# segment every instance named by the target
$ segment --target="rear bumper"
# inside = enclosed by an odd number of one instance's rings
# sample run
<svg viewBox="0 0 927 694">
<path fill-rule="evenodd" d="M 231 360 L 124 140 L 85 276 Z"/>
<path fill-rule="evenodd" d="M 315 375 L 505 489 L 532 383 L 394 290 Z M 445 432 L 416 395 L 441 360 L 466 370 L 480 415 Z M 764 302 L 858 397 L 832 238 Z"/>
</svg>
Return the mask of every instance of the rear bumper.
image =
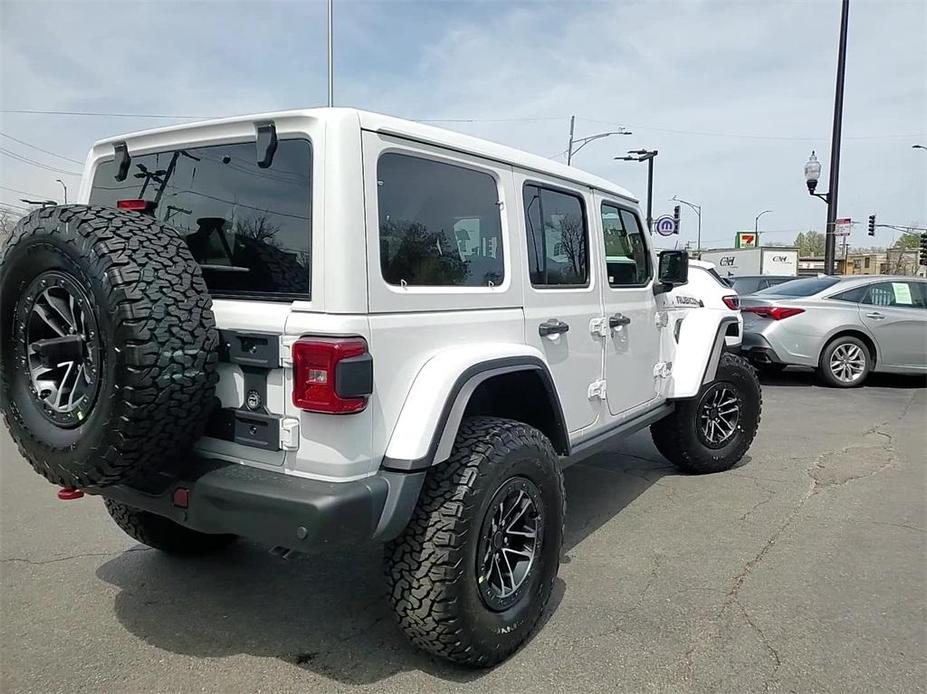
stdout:
<svg viewBox="0 0 927 694">
<path fill-rule="evenodd" d="M 760 364 L 786 364 L 787 362 L 782 360 L 774 349 L 762 334 L 756 333 L 744 332 L 741 345 L 741 354 L 752 362 Z"/>
<path fill-rule="evenodd" d="M 313 480 L 238 464 L 209 459 L 198 459 L 184 478 L 155 493 L 127 486 L 117 486 L 88 491 L 170 519 L 181 525 L 200 532 L 234 534 L 272 545 L 303 551 L 322 549 L 326 547 L 391 539 L 400 533 L 411 517 L 425 473 L 407 473 L 383 471 L 371 477 L 356 481 L 336 483 Z M 187 508 L 180 508 L 173 502 L 176 489 L 189 490 Z"/>
</svg>

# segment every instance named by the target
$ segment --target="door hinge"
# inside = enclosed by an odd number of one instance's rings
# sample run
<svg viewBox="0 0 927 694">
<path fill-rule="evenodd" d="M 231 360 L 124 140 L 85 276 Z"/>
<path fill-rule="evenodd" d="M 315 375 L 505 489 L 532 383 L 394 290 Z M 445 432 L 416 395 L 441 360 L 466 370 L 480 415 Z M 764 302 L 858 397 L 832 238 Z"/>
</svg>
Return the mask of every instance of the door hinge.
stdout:
<svg viewBox="0 0 927 694">
<path fill-rule="evenodd" d="M 668 313 L 665 311 L 658 311 L 655 315 L 655 324 L 658 329 L 665 328 L 668 324 Z"/>
<path fill-rule="evenodd" d="M 591 334 L 602 337 L 608 337 L 610 333 L 610 329 L 608 324 L 608 320 L 604 317 L 598 317 L 590 320 L 589 329 Z"/>
<path fill-rule="evenodd" d="M 653 372 L 654 377 L 659 378 L 665 378 L 669 377 L 672 371 L 672 362 L 658 362 L 655 366 Z"/>
<path fill-rule="evenodd" d="M 299 420 L 295 418 L 285 417 L 280 421 L 280 445 L 283 450 L 299 450 Z"/>
<path fill-rule="evenodd" d="M 280 366 L 285 367 L 293 367 L 292 354 L 292 346 L 299 338 L 299 336 L 283 335 L 280 338 Z"/>
<path fill-rule="evenodd" d="M 591 383 L 588 388 L 588 398 L 592 399 L 596 398 L 601 400 L 605 400 L 607 395 L 607 390 L 606 381 L 604 380 L 597 380 Z"/>
</svg>

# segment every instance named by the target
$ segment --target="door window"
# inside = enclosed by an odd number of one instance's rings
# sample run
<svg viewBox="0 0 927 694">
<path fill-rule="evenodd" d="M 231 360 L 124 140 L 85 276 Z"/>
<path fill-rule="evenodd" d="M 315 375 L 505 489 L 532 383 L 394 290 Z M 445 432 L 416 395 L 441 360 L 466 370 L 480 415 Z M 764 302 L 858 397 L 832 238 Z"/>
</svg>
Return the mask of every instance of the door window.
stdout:
<svg viewBox="0 0 927 694">
<path fill-rule="evenodd" d="M 501 284 L 504 278 L 504 262 L 501 232 L 501 215 L 496 181 L 491 175 L 457 165 L 396 153 L 386 153 L 379 158 L 377 171 L 380 254 L 381 273 L 387 282 L 394 285 L 423 286 L 484 286 Z"/>
<path fill-rule="evenodd" d="M 610 287 L 614 288 L 630 286 L 641 286 L 649 281 L 651 273 L 650 258 L 639 221 L 632 212 L 608 203 L 602 203 L 601 212 L 608 279 Z"/>
<path fill-rule="evenodd" d="M 535 184 L 525 184 L 524 189 L 524 201 L 530 281 L 536 287 L 587 286 L 589 281 L 588 268 L 588 231 L 583 200 L 579 195 L 543 187 Z"/>
<path fill-rule="evenodd" d="M 873 306 L 907 308 L 925 308 L 922 291 L 914 283 L 903 281 L 892 281 L 890 282 L 882 282 L 870 285 L 862 303 Z"/>
</svg>

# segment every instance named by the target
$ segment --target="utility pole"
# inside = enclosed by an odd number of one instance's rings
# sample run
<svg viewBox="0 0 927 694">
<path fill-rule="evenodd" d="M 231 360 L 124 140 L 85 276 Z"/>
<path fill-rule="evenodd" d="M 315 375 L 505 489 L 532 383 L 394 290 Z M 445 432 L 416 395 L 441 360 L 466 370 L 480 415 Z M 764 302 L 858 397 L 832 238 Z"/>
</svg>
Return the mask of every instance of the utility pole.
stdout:
<svg viewBox="0 0 927 694">
<path fill-rule="evenodd" d="M 333 60 L 333 0 L 328 0 L 327 5 L 327 33 L 328 55 L 328 106 L 333 108 L 334 104 L 333 81 L 334 83 Z"/>
<path fill-rule="evenodd" d="M 572 155 L 573 151 L 574 133 L 575 125 L 575 115 L 571 115 L 570 122 L 570 133 L 568 149 L 567 160 L 567 165 L 571 164 Z"/>
<path fill-rule="evenodd" d="M 835 99 L 832 134 L 831 157 L 829 175 L 829 188 L 827 200 L 827 220 L 825 242 L 825 273 L 829 275 L 835 274 L 835 226 L 837 215 L 841 138 L 847 40 L 849 0 L 843 0 L 842 7 L 835 92 Z"/>
</svg>

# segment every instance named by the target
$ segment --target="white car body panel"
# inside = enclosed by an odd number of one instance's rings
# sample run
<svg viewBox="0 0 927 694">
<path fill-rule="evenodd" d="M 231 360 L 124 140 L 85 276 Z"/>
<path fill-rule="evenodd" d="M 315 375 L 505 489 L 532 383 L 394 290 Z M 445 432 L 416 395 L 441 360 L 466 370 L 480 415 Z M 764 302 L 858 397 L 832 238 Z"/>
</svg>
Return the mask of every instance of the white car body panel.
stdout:
<svg viewBox="0 0 927 694">
<path fill-rule="evenodd" d="M 509 356 L 539 358 L 550 372 L 561 404 L 569 438 L 574 444 L 604 431 L 629 417 L 658 407 L 667 399 L 696 395 L 712 352 L 718 325 L 732 313 L 715 305 L 715 294 L 699 286 L 698 273 L 692 272 L 692 286 L 676 288 L 675 296 L 688 292 L 702 300 L 706 309 L 695 311 L 672 304 L 672 294 L 654 294 L 653 278 L 643 287 L 611 289 L 602 279 L 606 273 L 599 201 L 610 200 L 642 217 L 635 197 L 624 188 L 580 170 L 504 146 L 414 122 L 348 109 L 312 109 L 254 115 L 176 126 L 100 140 L 87 156 L 78 202 L 89 201 L 94 171 L 102 160 L 113 157 L 113 143 L 126 142 L 130 156 L 185 147 L 255 141 L 255 121 L 273 121 L 278 137 L 308 138 L 312 149 L 311 299 L 284 302 L 218 299 L 213 303 L 219 329 L 269 333 L 280 338 L 280 367 L 267 370 L 267 411 L 281 418 L 283 451 L 266 451 L 205 437 L 196 446 L 205 455 L 301 477 L 330 481 L 351 481 L 376 474 L 385 457 L 409 460 L 426 456 L 448 396 L 459 375 L 473 364 Z M 458 287 L 399 287 L 386 284 L 380 272 L 376 173 L 378 156 L 385 151 L 401 151 L 486 172 L 495 180 L 501 205 L 504 281 L 498 286 Z M 526 181 L 545 183 L 582 197 L 587 211 L 589 283 L 581 288 L 534 289 L 529 281 L 522 187 Z M 303 412 L 292 403 L 293 376 L 289 348 L 301 336 L 361 336 L 367 341 L 374 365 L 374 388 L 365 411 L 348 416 Z M 217 395 L 225 407 L 238 407 L 246 396 L 243 369 L 224 363 Z M 617 312 L 630 316 L 629 326 L 596 333 L 591 324 Z M 537 325 L 553 317 L 570 324 L 569 333 L 541 338 Z M 436 460 L 448 455 L 453 432 L 441 438 Z M 657 376 L 654 369 L 672 362 L 669 375 Z M 602 381 L 605 397 L 591 396 L 592 389 Z M 682 321 L 677 344 L 673 332 L 678 321 Z"/>
<path fill-rule="evenodd" d="M 683 309 L 699 308 L 699 301 L 702 306 L 721 311 L 736 318 L 737 322 L 736 334 L 729 334 L 725 336 L 725 344 L 730 348 L 738 347 L 741 343 L 743 332 L 743 318 L 740 311 L 731 309 L 724 303 L 723 297 L 728 296 L 740 299 L 732 288 L 723 286 L 708 271 L 714 269 L 714 264 L 701 260 L 689 260 L 689 280 L 686 285 L 674 289 L 670 294 L 676 306 Z"/>
</svg>

